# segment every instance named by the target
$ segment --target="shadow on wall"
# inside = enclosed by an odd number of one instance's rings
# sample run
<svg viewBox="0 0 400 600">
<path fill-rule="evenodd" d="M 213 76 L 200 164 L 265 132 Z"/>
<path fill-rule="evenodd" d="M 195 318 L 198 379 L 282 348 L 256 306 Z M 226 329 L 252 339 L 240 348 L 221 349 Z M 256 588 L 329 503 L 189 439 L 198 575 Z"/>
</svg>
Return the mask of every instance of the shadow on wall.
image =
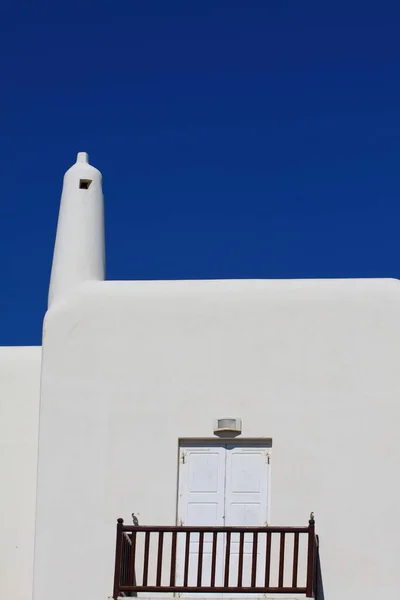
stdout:
<svg viewBox="0 0 400 600">
<path fill-rule="evenodd" d="M 325 600 L 324 592 L 322 574 L 320 558 L 319 545 L 319 540 L 317 536 L 317 543 L 316 566 L 316 573 L 315 575 L 316 579 L 315 596 L 315 600 Z"/>
</svg>

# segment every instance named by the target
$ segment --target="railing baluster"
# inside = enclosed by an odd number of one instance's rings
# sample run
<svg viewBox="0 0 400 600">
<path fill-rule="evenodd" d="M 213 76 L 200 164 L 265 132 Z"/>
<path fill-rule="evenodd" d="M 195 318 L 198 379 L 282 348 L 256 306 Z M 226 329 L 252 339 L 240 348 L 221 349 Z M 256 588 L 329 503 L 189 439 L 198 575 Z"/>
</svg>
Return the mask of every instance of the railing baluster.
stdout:
<svg viewBox="0 0 400 600">
<path fill-rule="evenodd" d="M 229 530 L 226 534 L 226 542 L 225 563 L 224 585 L 225 588 L 229 587 L 230 562 L 230 555 L 231 537 L 231 533 Z"/>
<path fill-rule="evenodd" d="M 173 587 L 175 586 L 176 568 L 176 558 L 177 536 L 177 532 L 176 530 L 172 532 L 172 539 L 171 556 L 170 577 L 170 586 Z"/>
<path fill-rule="evenodd" d="M 244 532 L 240 532 L 239 537 L 240 535 L 239 548 L 238 569 L 238 573 L 237 586 L 242 588 L 243 569 L 244 547 Z"/>
<path fill-rule="evenodd" d="M 217 548 L 218 532 L 214 531 L 213 534 L 212 550 L 211 571 L 211 576 L 210 585 L 211 587 L 215 587 L 216 568 Z"/>
<path fill-rule="evenodd" d="M 121 545 L 121 570 L 120 568 L 121 575 L 120 579 L 121 581 L 121 585 L 125 585 L 124 576 L 125 553 L 124 537 L 124 533 L 122 536 Z"/>
<path fill-rule="evenodd" d="M 126 550 L 124 532 L 122 535 L 121 544 L 122 548 L 121 553 L 121 576 L 120 578 L 122 586 L 123 584 L 124 586 L 126 582 L 125 577 L 125 564 L 126 562 L 125 558 Z"/>
<path fill-rule="evenodd" d="M 128 582 L 128 580 L 127 582 L 128 574 L 128 570 L 129 550 L 129 546 L 126 535 L 125 533 L 123 538 L 124 540 L 125 549 L 124 564 L 124 582 L 126 586 Z"/>
<path fill-rule="evenodd" d="M 281 531 L 280 538 L 280 545 L 279 566 L 279 572 L 278 587 L 283 587 L 284 575 L 284 571 L 285 549 L 285 533 Z"/>
<path fill-rule="evenodd" d="M 147 531 L 145 534 L 144 560 L 143 571 L 143 587 L 146 587 L 148 582 L 148 572 L 149 560 L 150 538 L 150 532 Z"/>
<path fill-rule="evenodd" d="M 184 581 L 183 583 L 184 587 L 187 587 L 188 583 L 189 563 L 190 555 L 190 538 L 191 534 L 190 531 L 186 533 L 185 553 L 184 574 Z"/>
<path fill-rule="evenodd" d="M 157 569 L 156 580 L 156 585 L 159 586 L 161 585 L 162 574 L 162 570 L 163 548 L 163 541 L 164 533 L 159 531 L 158 544 Z"/>
<path fill-rule="evenodd" d="M 129 573 L 129 567 L 130 559 L 131 547 L 129 538 L 127 533 L 125 533 L 124 536 L 125 548 L 126 546 L 125 555 L 125 576 L 124 574 L 125 581 L 125 585 L 129 585 L 129 579 L 128 581 Z"/>
<path fill-rule="evenodd" d="M 202 530 L 199 534 L 198 560 L 197 581 L 197 587 L 201 587 L 202 581 L 202 572 L 203 560 L 204 538 L 204 533 Z"/>
<path fill-rule="evenodd" d="M 251 587 L 256 587 L 257 564 L 258 548 L 258 534 L 257 532 L 253 532 L 253 538 L 252 559 L 251 584 Z"/>
<path fill-rule="evenodd" d="M 298 564 L 299 542 L 299 534 L 297 531 L 294 535 L 294 539 L 293 560 L 293 570 L 292 583 L 292 587 L 295 588 L 297 587 L 298 569 Z"/>
<path fill-rule="evenodd" d="M 136 549 L 136 539 L 137 533 L 133 530 L 131 534 L 131 540 L 132 544 L 131 551 L 130 562 L 129 566 L 128 585 L 132 586 L 136 585 L 135 569 Z"/>
<path fill-rule="evenodd" d="M 265 562 L 266 560 L 265 571 L 265 586 L 267 589 L 270 585 L 270 581 L 271 561 L 271 549 L 272 535 L 270 531 L 267 532 L 266 541 L 266 555 Z"/>
</svg>

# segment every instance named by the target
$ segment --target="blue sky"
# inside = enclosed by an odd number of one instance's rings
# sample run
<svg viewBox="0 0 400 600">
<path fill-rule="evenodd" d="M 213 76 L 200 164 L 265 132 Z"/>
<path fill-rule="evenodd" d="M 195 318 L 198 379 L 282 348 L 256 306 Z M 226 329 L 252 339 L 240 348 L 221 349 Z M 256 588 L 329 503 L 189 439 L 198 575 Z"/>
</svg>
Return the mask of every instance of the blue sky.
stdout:
<svg viewBox="0 0 400 600">
<path fill-rule="evenodd" d="M 40 344 L 63 172 L 74 162 L 77 151 L 89 151 L 91 162 L 103 172 L 106 207 L 107 262 L 108 279 L 379 277 L 400 277 L 399 223 L 400 219 L 400 5 L 396 2 L 337 2 L 226 0 L 158 0 L 39 2 L 5 3 L 0 20 L 1 117 L 0 154 L 1 199 L 0 203 L 1 345 Z"/>
</svg>

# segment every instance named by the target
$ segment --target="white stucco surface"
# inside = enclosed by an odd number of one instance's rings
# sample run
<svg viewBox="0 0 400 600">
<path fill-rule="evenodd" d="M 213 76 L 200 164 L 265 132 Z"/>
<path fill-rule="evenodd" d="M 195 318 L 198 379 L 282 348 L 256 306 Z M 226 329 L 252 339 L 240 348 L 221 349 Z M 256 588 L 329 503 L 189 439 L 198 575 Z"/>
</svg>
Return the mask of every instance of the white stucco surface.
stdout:
<svg viewBox="0 0 400 600">
<path fill-rule="evenodd" d="M 400 416 L 399 390 L 400 284 L 395 280 L 321 280 L 297 281 L 92 282 L 79 287 L 66 303 L 55 304 L 47 314 L 44 328 L 34 600 L 104 599 L 111 595 L 116 518 L 122 516 L 128 520 L 132 511 L 140 514 L 141 524 L 175 524 L 178 438 L 211 438 L 216 417 L 234 416 L 243 418 L 243 438 L 272 437 L 271 524 L 305 525 L 311 510 L 315 511 L 326 599 L 373 600 L 384 595 L 397 596 L 400 541 L 397 524 L 400 456 L 399 420 Z"/>
<path fill-rule="evenodd" d="M 34 532 L 37 457 L 41 347 L 0 347 L 0 483 L 1 487 L 0 500 L 0 598 L 10 600 L 29 600 L 32 596 Z"/>
</svg>

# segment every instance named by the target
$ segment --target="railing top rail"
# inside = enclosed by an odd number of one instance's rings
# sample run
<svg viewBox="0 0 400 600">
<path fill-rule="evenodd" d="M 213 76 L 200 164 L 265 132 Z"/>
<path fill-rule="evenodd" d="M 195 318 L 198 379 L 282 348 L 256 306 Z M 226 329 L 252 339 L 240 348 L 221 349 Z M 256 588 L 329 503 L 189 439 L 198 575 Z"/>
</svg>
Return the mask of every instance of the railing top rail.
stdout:
<svg viewBox="0 0 400 600">
<path fill-rule="evenodd" d="M 269 533 L 309 533 L 309 527 L 305 527 L 287 526 L 249 527 L 209 526 L 145 526 L 123 525 L 122 531 L 127 532 L 160 532 L 164 533 L 175 532 L 211 533 L 215 532 L 222 533 Z"/>
</svg>

